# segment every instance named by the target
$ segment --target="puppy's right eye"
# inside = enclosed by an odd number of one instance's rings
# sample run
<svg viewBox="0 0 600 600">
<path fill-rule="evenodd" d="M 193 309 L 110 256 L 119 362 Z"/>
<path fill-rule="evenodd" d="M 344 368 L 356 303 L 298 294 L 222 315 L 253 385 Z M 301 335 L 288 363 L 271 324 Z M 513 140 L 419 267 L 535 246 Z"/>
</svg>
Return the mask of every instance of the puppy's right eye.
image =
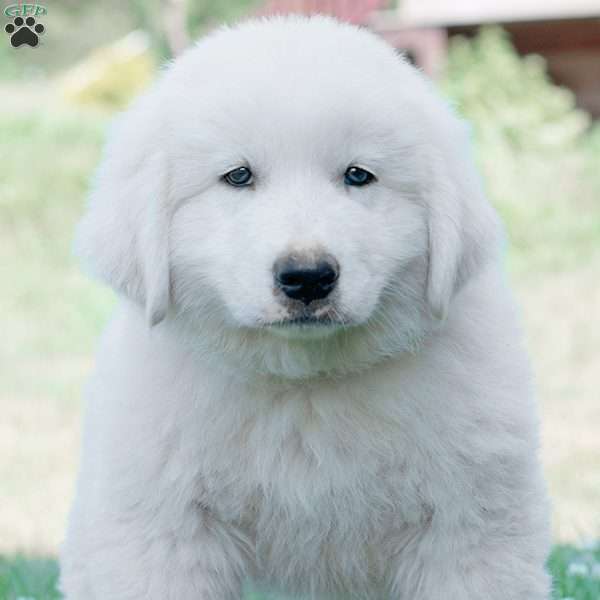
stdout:
<svg viewBox="0 0 600 600">
<path fill-rule="evenodd" d="M 246 167 L 239 167 L 230 171 L 223 176 L 224 181 L 230 185 L 237 187 L 241 187 L 250 185 L 253 181 L 253 175 L 250 169 Z"/>
</svg>

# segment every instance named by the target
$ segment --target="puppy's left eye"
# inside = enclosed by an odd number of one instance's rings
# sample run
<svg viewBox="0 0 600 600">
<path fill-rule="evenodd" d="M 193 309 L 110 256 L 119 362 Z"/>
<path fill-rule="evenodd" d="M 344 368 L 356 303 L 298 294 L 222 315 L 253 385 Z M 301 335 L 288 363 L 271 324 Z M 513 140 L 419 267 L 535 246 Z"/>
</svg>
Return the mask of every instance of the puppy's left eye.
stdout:
<svg viewBox="0 0 600 600">
<path fill-rule="evenodd" d="M 351 186 L 356 186 L 358 187 L 367 185 L 375 180 L 375 176 L 368 171 L 360 167 L 354 166 L 349 166 L 344 175 L 344 184 Z"/>
<path fill-rule="evenodd" d="M 224 181 L 230 185 L 237 187 L 241 187 L 250 185 L 253 181 L 253 176 L 252 172 L 249 168 L 245 167 L 239 167 L 234 169 L 223 175 Z"/>
</svg>

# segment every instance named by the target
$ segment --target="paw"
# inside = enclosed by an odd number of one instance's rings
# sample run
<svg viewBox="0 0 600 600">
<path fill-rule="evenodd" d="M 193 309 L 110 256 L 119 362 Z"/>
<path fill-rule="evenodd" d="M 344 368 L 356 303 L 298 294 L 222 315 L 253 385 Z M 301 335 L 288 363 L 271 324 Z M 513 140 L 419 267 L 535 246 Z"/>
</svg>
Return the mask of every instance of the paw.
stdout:
<svg viewBox="0 0 600 600">
<path fill-rule="evenodd" d="M 43 33 L 46 28 L 41 23 L 37 23 L 33 17 L 29 16 L 24 20 L 22 17 L 18 16 L 13 19 L 13 22 L 6 25 L 5 30 L 7 34 L 11 35 L 10 39 L 11 45 L 15 48 L 25 44 L 35 48 L 39 44 L 39 35 Z"/>
</svg>

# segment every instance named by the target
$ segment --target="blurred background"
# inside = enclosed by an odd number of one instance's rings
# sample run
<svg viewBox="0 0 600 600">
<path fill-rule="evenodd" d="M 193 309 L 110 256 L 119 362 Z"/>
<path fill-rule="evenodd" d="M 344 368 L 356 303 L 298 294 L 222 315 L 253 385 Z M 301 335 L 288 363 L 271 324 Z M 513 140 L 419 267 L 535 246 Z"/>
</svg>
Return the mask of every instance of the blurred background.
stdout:
<svg viewBox="0 0 600 600">
<path fill-rule="evenodd" d="M 0 600 L 56 598 L 56 556 L 64 527 L 78 461 L 82 385 L 91 368 L 95 342 L 114 305 L 113 294 L 82 276 L 70 253 L 73 228 L 81 212 L 109 119 L 150 83 L 162 64 L 213 27 L 251 15 L 294 12 L 331 14 L 375 31 L 434 79 L 444 95 L 471 124 L 477 159 L 491 200 L 504 218 L 509 234 L 508 269 L 520 301 L 536 376 L 542 422 L 542 457 L 554 504 L 554 532 L 557 545 L 551 564 L 557 581 L 556 598 L 599 600 L 600 594 L 600 487 L 600 125 L 594 120 L 600 118 L 600 0 L 400 0 L 394 3 L 383 0 L 148 0 L 81 2 L 77 0 L 46 0 L 41 5 L 4 2 L 0 49 Z M 19 15 L 32 16 L 45 28 L 35 48 L 4 28 Z"/>
</svg>

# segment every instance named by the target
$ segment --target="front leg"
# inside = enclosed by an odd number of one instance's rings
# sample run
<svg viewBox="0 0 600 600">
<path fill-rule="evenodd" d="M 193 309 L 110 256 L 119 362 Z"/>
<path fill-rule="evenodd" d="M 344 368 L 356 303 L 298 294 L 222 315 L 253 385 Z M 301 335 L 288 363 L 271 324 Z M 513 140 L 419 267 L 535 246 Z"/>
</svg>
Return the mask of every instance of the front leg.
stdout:
<svg viewBox="0 0 600 600">
<path fill-rule="evenodd" d="M 526 530 L 518 530 L 517 521 L 507 520 L 503 528 L 497 529 L 484 521 L 467 523 L 457 527 L 439 522 L 434 517 L 425 532 L 415 538 L 398 554 L 393 567 L 392 598 L 399 600 L 550 600 L 550 579 L 545 567 L 548 545 L 548 536 L 544 527 Z"/>
<path fill-rule="evenodd" d="M 81 549 L 74 547 L 68 549 L 70 553 L 84 552 L 88 582 L 92 596 L 83 596 L 77 591 L 75 578 L 72 590 L 68 577 L 62 581 L 67 600 L 87 600 L 91 598 L 117 600 L 241 600 L 243 581 L 249 570 L 250 541 L 238 528 L 217 519 L 206 510 L 192 505 L 176 517 L 171 514 L 154 513 L 153 517 L 141 510 L 135 517 L 113 515 L 95 519 L 86 533 L 87 543 Z"/>
</svg>

